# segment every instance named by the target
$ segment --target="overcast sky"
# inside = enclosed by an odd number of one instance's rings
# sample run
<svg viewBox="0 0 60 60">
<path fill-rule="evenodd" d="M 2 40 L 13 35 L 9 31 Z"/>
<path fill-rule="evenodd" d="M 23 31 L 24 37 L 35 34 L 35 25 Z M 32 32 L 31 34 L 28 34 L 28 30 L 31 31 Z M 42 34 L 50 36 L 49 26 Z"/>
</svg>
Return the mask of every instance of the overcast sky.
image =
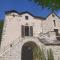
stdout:
<svg viewBox="0 0 60 60">
<path fill-rule="evenodd" d="M 0 19 L 4 19 L 5 13 L 5 11 L 15 10 L 21 13 L 22 12 L 23 12 L 27 11 L 32 13 L 33 15 L 38 16 L 47 17 L 51 12 L 51 10 L 49 10 L 46 8 L 42 9 L 42 7 L 37 5 L 37 4 L 33 2 L 30 0 L 0 0 Z M 60 15 L 60 9 L 58 12 L 57 10 L 57 15 Z"/>
</svg>

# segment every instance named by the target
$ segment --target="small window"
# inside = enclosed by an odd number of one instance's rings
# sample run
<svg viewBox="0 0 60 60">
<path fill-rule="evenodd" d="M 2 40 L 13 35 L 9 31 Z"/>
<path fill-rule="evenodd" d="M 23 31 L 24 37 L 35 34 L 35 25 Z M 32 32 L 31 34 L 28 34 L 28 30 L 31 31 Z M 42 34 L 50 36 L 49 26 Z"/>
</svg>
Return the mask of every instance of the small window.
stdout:
<svg viewBox="0 0 60 60">
<path fill-rule="evenodd" d="M 25 19 L 28 20 L 28 16 L 25 16 Z"/>
<path fill-rule="evenodd" d="M 53 19 L 54 27 L 56 27 L 56 21 L 54 20 Z"/>
<path fill-rule="evenodd" d="M 13 14 L 13 17 L 15 17 L 15 14 Z"/>
<path fill-rule="evenodd" d="M 58 35 L 58 29 L 54 29 L 54 30 L 56 34 L 57 37 Z"/>
<path fill-rule="evenodd" d="M 23 38 L 24 36 L 24 31 L 25 27 L 22 25 L 21 30 L 21 34 Z"/>
<path fill-rule="evenodd" d="M 55 14 L 52 14 L 52 17 L 55 17 Z"/>
</svg>

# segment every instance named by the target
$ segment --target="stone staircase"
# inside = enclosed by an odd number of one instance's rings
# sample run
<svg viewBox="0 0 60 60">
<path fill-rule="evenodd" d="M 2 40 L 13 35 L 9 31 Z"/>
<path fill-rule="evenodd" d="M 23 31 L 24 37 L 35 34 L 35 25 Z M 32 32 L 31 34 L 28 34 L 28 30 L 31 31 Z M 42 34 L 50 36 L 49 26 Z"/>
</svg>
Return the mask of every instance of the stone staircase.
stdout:
<svg viewBox="0 0 60 60">
<path fill-rule="evenodd" d="M 16 40 L 11 41 L 11 43 L 7 45 L 7 46 L 0 50 L 0 56 L 1 56 L 11 48 L 9 47 L 12 47 L 19 43 L 20 41 L 21 43 L 20 37 L 19 37 L 17 38 L 16 39 Z"/>
</svg>

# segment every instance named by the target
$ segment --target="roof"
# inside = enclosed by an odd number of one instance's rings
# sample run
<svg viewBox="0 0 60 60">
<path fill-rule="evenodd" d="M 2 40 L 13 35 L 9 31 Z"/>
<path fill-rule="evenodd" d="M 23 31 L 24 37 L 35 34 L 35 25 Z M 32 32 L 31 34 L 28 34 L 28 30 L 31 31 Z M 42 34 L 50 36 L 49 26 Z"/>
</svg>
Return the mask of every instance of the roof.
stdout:
<svg viewBox="0 0 60 60">
<path fill-rule="evenodd" d="M 17 15 L 22 15 L 27 13 L 35 18 L 36 18 L 40 19 L 45 20 L 46 18 L 39 16 L 39 17 L 34 15 L 31 13 L 27 11 L 21 12 L 19 12 L 15 10 L 9 10 L 11 11 L 6 11 L 5 14 L 7 14 L 14 13 L 12 12 L 19 14 Z"/>
<path fill-rule="evenodd" d="M 60 17 L 54 12 L 52 12 L 46 17 L 36 16 L 31 13 L 27 11 L 21 12 L 19 12 L 15 10 L 9 10 L 11 11 L 6 11 L 5 14 L 9 14 L 14 12 L 15 13 L 16 13 L 20 15 L 25 14 L 27 13 L 35 18 L 42 19 L 42 20 L 46 20 L 47 17 L 48 17 L 53 13 L 60 19 Z"/>
<path fill-rule="evenodd" d="M 60 18 L 55 12 L 51 12 L 46 18 L 50 16 L 52 14 L 53 14 L 59 18 L 60 20 Z"/>
<path fill-rule="evenodd" d="M 52 12 L 46 17 L 36 16 L 31 13 L 31 12 L 26 11 L 22 12 L 19 12 L 15 10 L 9 10 L 11 11 L 6 11 L 5 14 L 9 14 L 14 12 L 15 13 L 20 14 L 18 15 L 26 14 L 27 13 L 35 18 L 42 19 L 42 20 L 46 20 L 47 17 L 48 17 L 53 13 L 58 17 L 59 19 L 60 17 L 58 16 L 57 15 L 55 12 Z"/>
</svg>

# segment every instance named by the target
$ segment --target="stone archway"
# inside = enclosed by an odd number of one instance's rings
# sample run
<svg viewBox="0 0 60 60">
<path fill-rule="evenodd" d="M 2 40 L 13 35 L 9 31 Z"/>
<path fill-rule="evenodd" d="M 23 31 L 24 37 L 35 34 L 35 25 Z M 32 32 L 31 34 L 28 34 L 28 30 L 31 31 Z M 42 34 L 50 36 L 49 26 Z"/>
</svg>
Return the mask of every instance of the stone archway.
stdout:
<svg viewBox="0 0 60 60">
<path fill-rule="evenodd" d="M 29 42 L 25 43 L 22 47 L 21 58 L 21 60 L 34 60 L 33 57 L 33 50 L 37 45 L 33 42 Z"/>
</svg>

